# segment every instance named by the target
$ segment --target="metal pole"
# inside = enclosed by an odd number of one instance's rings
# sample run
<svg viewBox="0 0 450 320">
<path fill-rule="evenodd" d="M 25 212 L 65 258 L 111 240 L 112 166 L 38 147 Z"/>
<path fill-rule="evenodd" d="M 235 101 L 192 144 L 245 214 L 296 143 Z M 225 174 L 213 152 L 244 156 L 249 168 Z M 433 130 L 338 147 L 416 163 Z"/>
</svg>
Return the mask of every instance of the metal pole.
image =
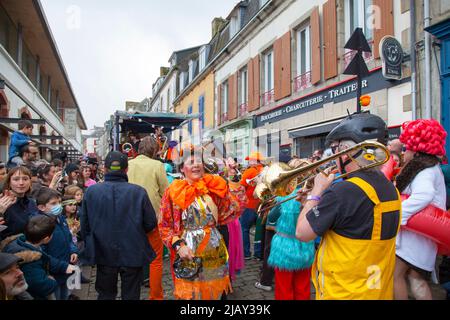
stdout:
<svg viewBox="0 0 450 320">
<path fill-rule="evenodd" d="M 416 15 L 415 0 L 410 0 L 410 46 L 411 68 L 411 102 L 412 120 L 417 120 L 417 70 L 416 66 L 417 62 L 416 45 Z"/>
<path fill-rule="evenodd" d="M 361 113 L 362 110 L 360 102 L 361 97 L 362 93 L 362 79 L 360 75 L 358 75 L 357 78 L 357 109 L 357 113 Z"/>
<path fill-rule="evenodd" d="M 115 117 L 115 136 L 114 151 L 119 151 L 120 137 L 120 135 L 119 130 L 120 132 L 119 125 L 119 116 L 118 112 L 116 112 Z"/>
<path fill-rule="evenodd" d="M 357 77 L 357 109 L 356 107 L 357 113 L 361 113 L 362 109 L 360 102 L 361 97 L 362 93 L 362 78 L 360 74 L 358 74 Z M 362 56 L 362 50 L 360 47 L 357 54 L 361 56 Z"/>
<path fill-rule="evenodd" d="M 425 118 L 429 119 L 432 117 L 431 102 L 431 48 L 430 39 L 431 41 L 430 34 L 424 30 L 425 48 Z M 430 27 L 430 4 L 429 0 L 424 0 L 424 28 Z"/>
</svg>

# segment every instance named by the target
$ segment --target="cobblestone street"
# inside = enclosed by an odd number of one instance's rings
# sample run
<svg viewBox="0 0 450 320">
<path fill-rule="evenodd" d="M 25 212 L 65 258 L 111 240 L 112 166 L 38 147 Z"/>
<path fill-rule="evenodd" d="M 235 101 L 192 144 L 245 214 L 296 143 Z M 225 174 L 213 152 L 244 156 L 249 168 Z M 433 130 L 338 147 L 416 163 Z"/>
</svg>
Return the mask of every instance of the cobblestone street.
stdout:
<svg viewBox="0 0 450 320">
<path fill-rule="evenodd" d="M 259 272 L 262 262 L 253 259 L 251 260 L 245 261 L 246 267 L 238 277 L 233 285 L 233 293 L 228 296 L 228 300 L 270 300 L 274 299 L 274 293 L 255 288 L 254 284 L 258 281 L 259 276 Z M 83 267 L 83 274 L 92 280 L 90 284 L 82 284 L 82 290 L 73 292 L 83 300 L 96 300 L 98 295 L 95 289 L 95 283 L 96 269 L 89 267 Z M 173 285 L 170 273 L 169 259 L 165 257 L 164 264 L 163 284 L 165 299 L 173 300 Z M 142 285 L 141 297 L 142 301 L 148 299 L 148 288 Z M 119 287 L 119 297 L 120 295 L 120 285 Z"/>
<path fill-rule="evenodd" d="M 274 292 L 268 292 L 255 288 L 254 284 L 259 280 L 259 275 L 262 262 L 258 260 L 253 259 L 245 261 L 245 268 L 237 278 L 233 285 L 233 293 L 228 296 L 228 300 L 274 300 Z M 73 292 L 83 300 L 96 300 L 98 295 L 95 289 L 95 283 L 96 269 L 89 267 L 83 267 L 83 274 L 91 279 L 91 284 L 82 284 L 82 289 Z M 163 284 L 165 299 L 170 300 L 174 300 L 173 293 L 173 285 L 170 273 L 169 258 L 164 258 L 164 265 Z M 433 299 L 438 300 L 445 300 L 445 291 L 439 286 L 434 284 L 430 284 L 432 289 Z M 142 285 L 141 296 L 141 300 L 148 300 L 148 288 Z M 312 292 L 311 299 L 314 299 L 314 286 L 311 285 Z M 119 287 L 119 292 L 118 296 L 120 296 L 120 284 Z"/>
</svg>

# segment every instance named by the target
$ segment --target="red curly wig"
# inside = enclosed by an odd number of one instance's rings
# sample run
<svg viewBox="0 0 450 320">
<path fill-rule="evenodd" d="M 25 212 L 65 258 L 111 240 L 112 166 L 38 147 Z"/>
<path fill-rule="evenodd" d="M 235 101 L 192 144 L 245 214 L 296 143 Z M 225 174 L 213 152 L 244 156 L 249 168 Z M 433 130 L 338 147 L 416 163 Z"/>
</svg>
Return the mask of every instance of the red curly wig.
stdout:
<svg viewBox="0 0 450 320">
<path fill-rule="evenodd" d="M 433 119 L 429 120 L 423 119 L 419 119 L 411 122 L 407 122 L 402 125 L 403 131 L 400 137 L 400 141 L 406 146 L 407 150 L 424 153 L 437 156 L 444 156 L 446 153 L 445 148 L 447 133 L 439 122 Z"/>
</svg>

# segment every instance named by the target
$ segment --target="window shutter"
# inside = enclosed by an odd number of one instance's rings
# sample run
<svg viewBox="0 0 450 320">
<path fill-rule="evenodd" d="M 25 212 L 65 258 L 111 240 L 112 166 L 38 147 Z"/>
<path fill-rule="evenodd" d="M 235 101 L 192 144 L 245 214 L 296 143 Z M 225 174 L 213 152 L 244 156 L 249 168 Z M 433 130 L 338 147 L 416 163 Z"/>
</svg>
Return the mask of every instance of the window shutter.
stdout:
<svg viewBox="0 0 450 320">
<path fill-rule="evenodd" d="M 284 98 L 289 96 L 291 93 L 291 34 L 289 30 L 287 33 L 286 33 L 274 43 L 274 88 L 275 100 L 277 101 Z"/>
<path fill-rule="evenodd" d="M 325 79 L 327 80 L 334 77 L 338 75 L 337 68 L 337 21 L 336 4 L 336 0 L 328 0 L 323 6 L 323 24 L 324 30 L 323 29 L 324 38 L 324 69 Z"/>
<path fill-rule="evenodd" d="M 274 43 L 273 45 L 274 63 L 274 90 L 275 100 L 277 101 L 281 99 L 282 93 L 282 78 L 283 74 L 282 73 L 282 65 L 283 47 L 282 38 L 278 38 Z"/>
<path fill-rule="evenodd" d="M 222 85 L 218 85 L 217 90 L 218 94 L 217 105 L 217 124 L 219 125 L 221 124 L 222 110 L 221 111 L 222 105 Z"/>
<path fill-rule="evenodd" d="M 249 111 L 253 111 L 259 109 L 260 105 L 260 59 L 259 55 L 254 58 L 253 59 L 253 108 L 249 109 Z"/>
<path fill-rule="evenodd" d="M 282 98 L 290 96 L 292 91 L 291 78 L 292 71 L 291 64 L 291 33 L 289 30 L 282 38 L 282 47 L 283 51 L 282 58 L 282 77 L 281 82 Z"/>
<path fill-rule="evenodd" d="M 247 65 L 248 88 L 248 99 L 247 104 L 249 112 L 250 111 L 254 104 L 254 88 L 253 69 L 253 60 L 250 60 Z"/>
<path fill-rule="evenodd" d="M 237 115 L 237 80 L 238 76 L 237 73 L 236 73 L 229 77 L 229 90 L 228 94 L 229 104 L 228 116 L 228 120 L 232 120 L 236 119 Z"/>
<path fill-rule="evenodd" d="M 318 83 L 321 79 L 321 57 L 320 34 L 320 24 L 319 9 L 317 6 L 313 11 L 311 15 L 310 21 L 311 33 L 311 82 L 313 85 Z"/>
<path fill-rule="evenodd" d="M 373 54 L 375 58 L 380 58 L 379 50 L 379 46 L 381 41 L 384 36 L 389 35 L 394 35 L 394 28 L 393 5 L 393 0 L 373 0 L 373 5 L 378 6 L 381 10 L 381 24 L 380 28 L 374 28 L 374 43 Z"/>
</svg>

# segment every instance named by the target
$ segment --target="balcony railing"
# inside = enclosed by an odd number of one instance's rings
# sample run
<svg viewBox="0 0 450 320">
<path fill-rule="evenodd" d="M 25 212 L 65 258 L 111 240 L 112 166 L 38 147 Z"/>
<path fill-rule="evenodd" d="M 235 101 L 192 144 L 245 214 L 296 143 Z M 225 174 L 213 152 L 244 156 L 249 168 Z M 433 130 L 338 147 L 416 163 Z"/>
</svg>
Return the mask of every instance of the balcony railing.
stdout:
<svg viewBox="0 0 450 320">
<path fill-rule="evenodd" d="M 311 86 L 311 71 L 305 73 L 300 75 L 294 79 L 294 91 L 297 92 L 301 91 Z"/>
<path fill-rule="evenodd" d="M 356 54 L 358 52 L 354 50 L 350 50 L 345 53 L 343 57 L 345 65 L 345 67 L 346 69 Z M 374 41 L 372 40 L 367 42 L 372 50 L 372 53 L 368 52 L 363 52 L 363 57 L 366 63 L 372 60 L 373 60 L 374 56 L 373 55 L 374 45 Z"/>
<path fill-rule="evenodd" d="M 262 106 L 265 106 L 273 102 L 274 102 L 274 89 L 271 90 L 266 92 L 261 95 L 261 98 Z"/>
<path fill-rule="evenodd" d="M 246 115 L 248 111 L 248 107 L 247 103 L 245 103 L 241 104 L 238 108 L 238 114 L 240 117 Z"/>
</svg>

